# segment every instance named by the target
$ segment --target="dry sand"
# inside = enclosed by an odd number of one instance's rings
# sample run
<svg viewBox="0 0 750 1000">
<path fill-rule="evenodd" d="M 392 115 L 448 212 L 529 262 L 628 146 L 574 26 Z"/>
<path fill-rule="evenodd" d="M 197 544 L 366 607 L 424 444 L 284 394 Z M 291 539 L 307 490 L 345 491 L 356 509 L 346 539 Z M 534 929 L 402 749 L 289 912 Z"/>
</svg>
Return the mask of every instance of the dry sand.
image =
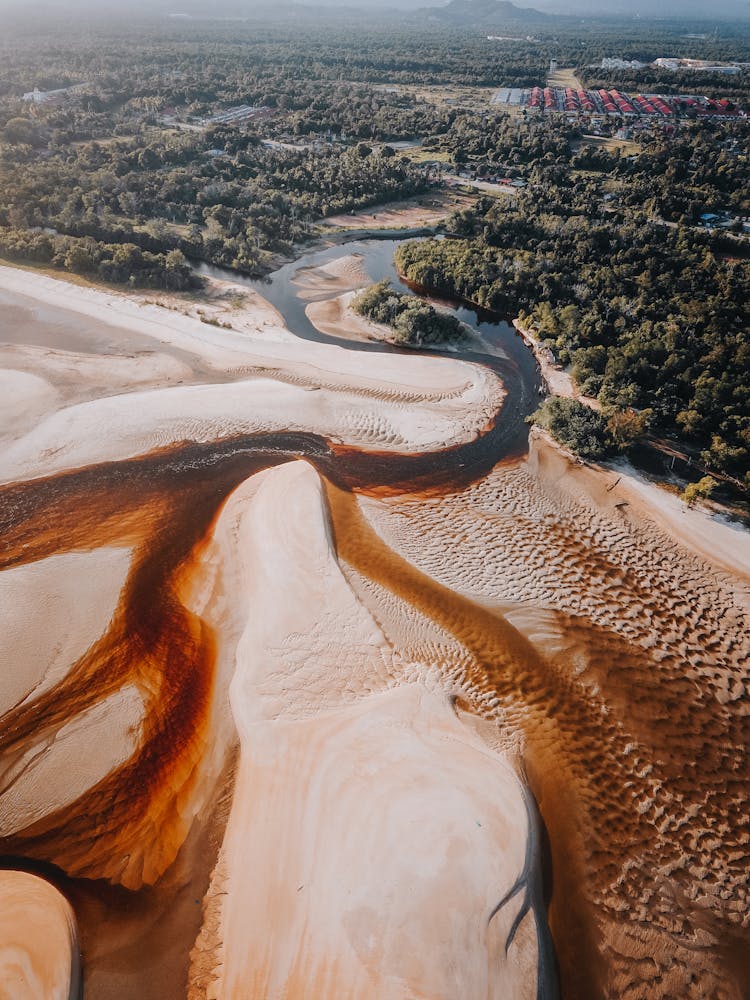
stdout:
<svg viewBox="0 0 750 1000">
<path fill-rule="evenodd" d="M 230 700 L 242 747 L 230 819 L 207 907 L 204 932 L 192 956 L 197 997 L 209 981 L 211 996 L 426 998 L 452 998 L 458 985 L 465 996 L 536 997 L 537 946 L 533 912 L 524 913 L 527 846 L 531 833 L 521 788 L 511 768 L 459 720 L 446 694 L 441 697 L 418 684 L 398 684 L 398 670 L 382 633 L 341 575 L 334 553 L 324 494 L 312 467 L 299 462 L 266 474 L 236 537 L 249 622 L 238 647 Z M 282 935 L 268 934 L 269 925 L 285 927 Z"/>
<path fill-rule="evenodd" d="M 0 1000 L 78 1000 L 80 984 L 80 967 L 75 916 L 65 898 L 43 879 L 24 872 L 0 870 Z"/>
<path fill-rule="evenodd" d="M 90 289 L 77 289 L 87 315 L 101 315 L 110 324 L 147 333 L 167 351 L 176 349 L 235 377 L 239 381 L 149 389 L 132 386 L 126 391 L 55 409 L 56 397 L 19 375 L 17 395 L 27 391 L 36 421 L 34 429 L 6 447 L 0 464 L 0 479 L 5 482 L 52 474 L 64 469 L 133 456 L 180 441 L 211 441 L 259 431 L 297 428 L 311 430 L 345 442 L 404 451 L 429 450 L 472 439 L 485 426 L 501 404 L 503 392 L 498 380 L 484 369 L 460 362 L 360 355 L 336 347 L 297 340 L 288 336 L 270 340 L 206 326 L 191 318 Z M 74 293 L 65 282 L 0 268 L 0 281 L 14 290 L 19 283 L 39 294 L 46 304 L 67 308 Z M 45 419 L 39 419 L 43 403 L 53 406 Z"/>
<path fill-rule="evenodd" d="M 372 208 L 327 218 L 322 225 L 332 228 L 374 230 L 381 229 L 405 229 L 431 226 L 443 220 L 452 212 L 472 202 L 469 198 L 453 195 L 432 194 L 421 198 L 379 205 Z"/>
<path fill-rule="evenodd" d="M 217 329 L 175 310 L 2 267 L 0 288 L 39 303 L 35 322 L 68 331 L 60 348 L 36 335 L 25 304 L 25 341 L 0 349 L 6 421 L 2 459 L 4 538 L 0 609 L 7 672 L 2 684 L 0 850 L 58 864 L 81 921 L 88 1000 L 173 1000 L 247 996 L 421 998 L 552 996 L 535 800 L 549 838 L 552 872 L 549 918 L 566 997 L 739 999 L 747 995 L 748 731 L 750 716 L 748 537 L 699 511 L 689 512 L 624 468 L 621 476 L 575 465 L 538 437 L 524 461 L 504 462 L 475 484 L 383 496 L 375 480 L 400 453 L 417 454 L 471 441 L 502 406 L 503 387 L 483 369 L 453 360 L 356 352 L 297 340 L 260 301 L 212 300 L 218 316 L 236 308 L 236 330 Z M 310 441 L 277 454 L 201 466 L 198 444 L 292 428 L 373 453 L 357 496 L 321 478 Z M 321 275 L 302 275 L 306 293 L 336 295 L 363 277 L 356 261 L 343 259 Z M 66 945 L 43 960 L 71 970 L 71 930 Z M 96 343 L 71 340 L 76 309 Z M 0 954 L 15 932 L 0 913 Z M 19 915 L 23 949 L 37 944 Z M 65 907 L 55 902 L 48 912 L 61 928 Z M 268 471 L 298 450 L 310 457 Z"/>
<path fill-rule="evenodd" d="M 364 269 L 362 256 L 358 254 L 347 254 L 322 265 L 299 268 L 295 275 L 294 282 L 299 290 L 299 297 L 310 302 L 326 301 L 341 293 L 357 290 L 369 284 L 372 281 Z"/>
<path fill-rule="evenodd" d="M 389 343 L 392 339 L 392 330 L 386 325 L 373 322 L 355 312 L 351 307 L 351 303 L 357 292 L 353 290 L 322 301 L 313 301 L 306 308 L 306 314 L 316 328 L 327 335 L 347 340 Z"/>
</svg>

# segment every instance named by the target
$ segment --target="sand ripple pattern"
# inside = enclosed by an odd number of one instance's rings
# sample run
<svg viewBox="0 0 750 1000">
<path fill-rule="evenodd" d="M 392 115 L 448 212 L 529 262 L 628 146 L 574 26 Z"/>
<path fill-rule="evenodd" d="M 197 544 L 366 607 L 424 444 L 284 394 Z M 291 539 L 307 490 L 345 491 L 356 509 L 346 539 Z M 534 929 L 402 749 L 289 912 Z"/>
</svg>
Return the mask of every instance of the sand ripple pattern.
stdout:
<svg viewBox="0 0 750 1000">
<path fill-rule="evenodd" d="M 732 558 L 732 533 L 695 515 L 708 540 L 694 544 L 624 476 L 579 468 L 539 440 L 528 456 L 509 458 L 513 389 L 488 368 L 453 360 L 356 352 L 294 340 L 286 330 L 219 330 L 153 306 L 65 286 L 64 309 L 107 321 L 107 351 L 87 353 L 23 344 L 4 353 L 1 378 L 14 426 L 5 428 L 0 468 L 0 593 L 8 675 L 0 683 L 0 850 L 12 864 L 48 870 L 75 903 L 91 996 L 170 1000 L 257 996 L 390 1000 L 557 995 L 545 930 L 549 919 L 564 997 L 741 999 L 750 996 L 748 746 L 750 735 L 750 576 Z M 60 901 L 58 970 L 75 978 L 75 928 Z M 305 282 L 311 295 L 362 277 L 351 260 Z M 140 339 L 137 358 L 112 347 L 130 326 Z M 38 279 L 39 299 L 53 310 L 58 282 Z"/>
<path fill-rule="evenodd" d="M 516 624 L 544 659 L 524 683 L 522 674 L 500 680 L 485 638 L 473 645 L 474 659 L 467 664 L 465 643 L 456 643 L 448 662 L 461 663 L 476 692 L 494 686 L 506 738 L 520 737 L 532 784 L 551 836 L 554 869 L 565 885 L 557 911 L 554 894 L 550 917 L 570 995 L 742 997 L 748 978 L 742 963 L 750 912 L 747 877 L 750 854 L 747 741 L 750 731 L 750 616 L 736 584 L 642 518 L 614 506 L 623 494 L 608 495 L 592 474 L 571 475 L 564 460 L 546 454 L 546 461 L 499 468 L 480 484 L 447 498 L 364 503 L 364 510 L 381 538 L 429 579 Z M 392 599 L 380 613 L 411 638 L 412 656 L 424 632 L 420 617 Z M 586 964 L 573 939 L 584 931 L 602 957 L 601 965 Z M 372 600 L 372 584 L 353 573 L 352 583 Z M 577 867 L 580 882 L 574 886 L 564 873 Z M 473 697 L 474 710 L 487 714 L 482 697 Z M 574 912 L 588 915 L 570 926 Z"/>
</svg>

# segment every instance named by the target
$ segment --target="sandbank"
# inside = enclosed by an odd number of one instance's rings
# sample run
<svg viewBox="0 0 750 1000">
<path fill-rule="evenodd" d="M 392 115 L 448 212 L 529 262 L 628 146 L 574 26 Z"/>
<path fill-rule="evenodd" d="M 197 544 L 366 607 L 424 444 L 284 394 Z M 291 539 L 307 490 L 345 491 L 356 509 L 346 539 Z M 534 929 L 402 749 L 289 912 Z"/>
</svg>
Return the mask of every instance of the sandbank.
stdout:
<svg viewBox="0 0 750 1000">
<path fill-rule="evenodd" d="M 5 1000 L 77 1000 L 80 988 L 80 965 L 75 917 L 68 902 L 51 884 L 36 876 L 20 871 L 0 871 L 0 999 Z"/>
<path fill-rule="evenodd" d="M 327 228 L 375 230 L 379 229 L 414 228 L 434 225 L 442 221 L 452 212 L 473 202 L 473 199 L 458 194 L 430 194 L 398 202 L 386 203 L 370 208 L 326 218 L 321 225 Z"/>
<path fill-rule="evenodd" d="M 351 291 L 320 301 L 311 302 L 306 308 L 306 314 L 316 328 L 327 335 L 347 340 L 392 343 L 393 332 L 388 326 L 374 322 L 355 312 L 351 307 L 351 303 L 358 291 Z"/>
<path fill-rule="evenodd" d="M 257 431 L 290 428 L 313 430 L 341 441 L 407 451 L 430 450 L 472 439 L 487 425 L 502 404 L 503 390 L 496 376 L 481 367 L 457 361 L 387 355 L 364 355 L 337 347 L 291 338 L 273 341 L 207 326 L 191 318 L 97 290 L 80 288 L 45 277 L 0 267 L 0 286 L 22 287 L 39 295 L 46 304 L 69 308 L 79 296 L 83 313 L 151 336 L 166 349 L 178 349 L 222 370 L 237 381 L 127 391 L 75 404 L 53 412 L 4 450 L 0 476 L 5 482 L 54 473 L 66 468 L 137 455 L 174 442 L 216 440 Z M 43 405 L 37 398 L 35 412 Z"/>
<path fill-rule="evenodd" d="M 373 619 L 352 592 L 338 566 L 318 475 L 304 462 L 261 474 L 261 483 L 240 524 L 237 540 L 247 624 L 239 646 L 230 700 L 240 739 L 240 762 L 226 835 L 205 910 L 204 929 L 193 952 L 192 996 L 202 996 L 205 983 L 213 997 L 234 997 L 244 990 L 259 996 L 418 998 L 535 996 L 538 954 L 534 916 L 527 906 L 530 820 L 522 789 L 511 767 L 459 721 L 448 699 L 417 684 L 399 684 L 391 650 Z M 269 925 L 283 927 L 282 934 L 268 934 Z"/>
<path fill-rule="evenodd" d="M 479 483 L 441 498 L 360 498 L 361 511 L 386 545 L 424 576 L 398 588 L 395 601 L 377 566 L 360 562 L 346 577 L 405 656 L 434 657 L 459 683 L 473 677 L 472 710 L 496 718 L 500 745 L 518 744 L 550 838 L 554 878 L 549 916 L 565 988 L 574 996 L 613 991 L 622 996 L 733 995 L 744 982 L 736 964 L 724 962 L 722 944 L 741 950 L 746 899 L 745 867 L 750 860 L 746 838 L 733 819 L 744 810 L 748 778 L 745 734 L 749 703 L 750 611 L 747 600 L 746 554 L 735 529 L 698 510 L 685 515 L 634 476 L 577 465 L 535 434 L 527 461 L 501 464 Z M 532 671 L 534 657 L 496 673 L 499 651 L 487 646 L 492 627 L 487 612 L 515 625 L 542 657 Z M 431 639 L 422 622 L 424 614 L 439 620 L 443 633 Z M 628 954 L 627 961 L 587 962 L 583 956 Z M 451 603 L 447 593 L 464 596 L 479 612 Z M 701 935 L 707 947 L 698 954 L 691 945 L 692 935 Z M 664 881 L 665 892 L 653 895 L 654 877 Z M 448 590 L 431 593 L 429 579 Z M 681 885 L 679 896 L 665 886 Z M 687 930 L 673 933 L 677 921 Z"/>
</svg>

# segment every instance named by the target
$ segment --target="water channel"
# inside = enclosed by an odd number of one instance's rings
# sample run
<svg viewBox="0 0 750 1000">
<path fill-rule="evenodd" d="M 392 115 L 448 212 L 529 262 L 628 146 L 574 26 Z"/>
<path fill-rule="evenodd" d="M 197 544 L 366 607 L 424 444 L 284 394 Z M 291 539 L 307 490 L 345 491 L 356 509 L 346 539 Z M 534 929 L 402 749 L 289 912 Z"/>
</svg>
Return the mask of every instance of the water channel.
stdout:
<svg viewBox="0 0 750 1000">
<path fill-rule="evenodd" d="M 339 345 L 351 350 L 403 353 L 405 349 L 381 343 L 358 342 L 331 337 L 318 331 L 305 313 L 307 302 L 300 296 L 295 277 L 305 269 L 319 267 L 344 256 L 358 255 L 363 268 L 373 281 L 389 280 L 398 291 L 437 301 L 479 334 L 481 339 L 467 349 L 462 347 L 448 351 L 430 350 L 431 354 L 444 355 L 486 365 L 502 378 L 508 394 L 496 431 L 494 444 L 498 447 L 497 458 L 524 453 L 529 439 L 526 418 L 539 405 L 541 376 L 535 359 L 513 327 L 508 322 L 464 304 L 437 299 L 416 291 L 400 278 L 393 261 L 395 250 L 403 240 L 369 238 L 313 250 L 281 267 L 266 278 L 252 280 L 232 271 L 207 265 L 198 266 L 199 273 L 251 288 L 269 301 L 281 314 L 288 329 L 301 338 Z M 488 346 L 488 352 L 481 351 L 481 340 Z"/>
</svg>

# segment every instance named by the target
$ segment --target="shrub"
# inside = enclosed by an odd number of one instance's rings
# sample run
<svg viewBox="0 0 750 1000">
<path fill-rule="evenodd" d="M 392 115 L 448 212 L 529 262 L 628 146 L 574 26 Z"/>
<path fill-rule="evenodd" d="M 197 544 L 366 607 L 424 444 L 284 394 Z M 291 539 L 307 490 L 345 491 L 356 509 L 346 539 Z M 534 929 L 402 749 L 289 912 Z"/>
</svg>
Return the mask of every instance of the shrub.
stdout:
<svg viewBox="0 0 750 1000">
<path fill-rule="evenodd" d="M 612 451 L 613 445 L 604 416 L 576 400 L 552 396 L 546 399 L 530 419 L 539 426 L 547 430 L 559 443 L 577 454 L 587 458 L 600 458 Z"/>
</svg>

